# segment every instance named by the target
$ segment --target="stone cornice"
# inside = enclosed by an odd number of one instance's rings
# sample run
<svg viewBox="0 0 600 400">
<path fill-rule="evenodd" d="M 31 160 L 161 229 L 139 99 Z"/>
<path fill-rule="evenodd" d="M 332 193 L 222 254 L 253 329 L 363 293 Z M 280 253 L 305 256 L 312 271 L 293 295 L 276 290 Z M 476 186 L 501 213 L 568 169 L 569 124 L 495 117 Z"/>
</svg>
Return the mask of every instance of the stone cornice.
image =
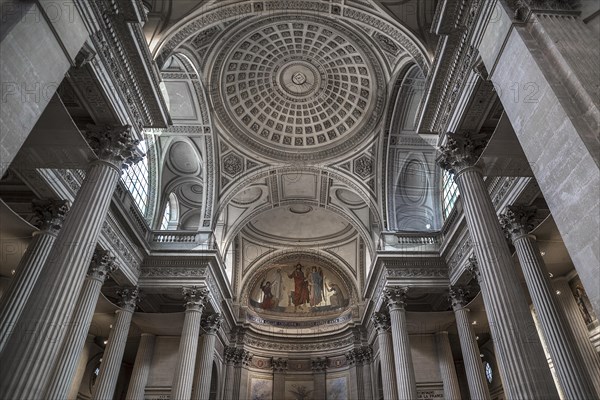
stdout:
<svg viewBox="0 0 600 400">
<path fill-rule="evenodd" d="M 158 71 L 149 51 L 142 30 L 141 22 L 145 19 L 144 13 L 140 10 L 139 2 L 111 2 L 107 0 L 101 0 L 90 2 L 78 0 L 78 5 L 85 22 L 91 34 L 90 40 L 97 54 L 98 61 L 105 67 L 111 81 L 116 84 L 104 86 L 116 89 L 118 96 L 112 99 L 119 99 L 120 104 L 113 104 L 109 100 L 107 106 L 116 110 L 124 106 L 127 110 L 131 122 L 140 134 L 143 127 L 166 127 L 171 121 L 159 85 L 160 81 Z M 96 70 L 97 62 L 88 64 L 85 68 L 91 71 Z M 88 75 L 89 79 L 97 79 L 103 75 L 94 73 Z M 82 96 L 81 100 L 86 101 L 86 96 Z M 99 86 L 95 89 L 102 91 Z"/>
</svg>

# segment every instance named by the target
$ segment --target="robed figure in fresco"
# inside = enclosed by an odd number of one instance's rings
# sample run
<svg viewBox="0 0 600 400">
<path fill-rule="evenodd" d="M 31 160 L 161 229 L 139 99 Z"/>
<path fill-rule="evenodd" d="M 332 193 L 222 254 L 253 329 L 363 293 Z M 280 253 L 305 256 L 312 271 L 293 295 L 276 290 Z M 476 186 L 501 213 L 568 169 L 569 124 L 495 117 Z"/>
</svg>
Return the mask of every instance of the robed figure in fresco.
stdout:
<svg viewBox="0 0 600 400">
<path fill-rule="evenodd" d="M 323 282 L 324 284 L 323 276 L 323 272 L 320 267 L 317 271 L 317 266 L 313 266 L 309 277 L 310 289 L 310 304 L 312 308 L 316 306 L 323 301 Z"/>
<path fill-rule="evenodd" d="M 265 281 L 262 281 L 260 287 L 263 292 L 263 299 L 261 303 L 261 307 L 266 310 L 272 309 L 275 304 L 273 300 L 272 287 L 271 282 L 269 281 L 263 282 Z"/>
<path fill-rule="evenodd" d="M 309 296 L 308 283 L 303 271 L 302 270 L 302 264 L 297 264 L 294 271 L 290 274 L 288 274 L 288 277 L 294 280 L 294 291 L 292 295 L 292 299 L 293 305 L 297 307 L 309 302 Z"/>
</svg>

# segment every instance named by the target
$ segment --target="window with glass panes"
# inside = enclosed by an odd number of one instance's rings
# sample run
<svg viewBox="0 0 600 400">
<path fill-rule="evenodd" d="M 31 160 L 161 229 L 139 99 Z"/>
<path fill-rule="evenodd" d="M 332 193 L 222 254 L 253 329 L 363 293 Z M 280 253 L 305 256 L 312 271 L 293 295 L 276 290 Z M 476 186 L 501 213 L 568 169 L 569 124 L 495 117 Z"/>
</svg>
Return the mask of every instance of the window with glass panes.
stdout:
<svg viewBox="0 0 600 400">
<path fill-rule="evenodd" d="M 142 160 L 134 165 L 129 166 L 122 175 L 121 179 L 123 183 L 132 196 L 136 205 L 143 215 L 146 215 L 148 200 L 149 181 L 148 164 L 147 157 L 144 157 Z M 145 154 L 147 150 L 147 146 L 145 141 L 142 141 L 139 145 L 140 152 Z"/>
<path fill-rule="evenodd" d="M 457 198 L 459 194 L 458 187 L 454 179 L 453 174 L 445 170 L 443 172 L 442 193 L 443 213 L 445 218 L 449 215 L 453 208 L 455 204 Z"/>
</svg>

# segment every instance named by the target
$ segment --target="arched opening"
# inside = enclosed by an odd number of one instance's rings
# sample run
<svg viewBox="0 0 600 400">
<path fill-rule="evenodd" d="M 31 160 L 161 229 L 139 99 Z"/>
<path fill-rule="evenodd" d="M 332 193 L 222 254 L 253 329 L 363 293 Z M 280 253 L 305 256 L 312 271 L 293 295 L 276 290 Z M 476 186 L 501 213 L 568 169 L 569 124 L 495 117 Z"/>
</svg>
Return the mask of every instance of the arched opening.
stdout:
<svg viewBox="0 0 600 400">
<path fill-rule="evenodd" d="M 169 197 L 165 205 L 163 216 L 161 221 L 160 230 L 177 230 L 179 222 L 179 205 L 177 197 L 174 193 L 170 193 Z"/>
</svg>

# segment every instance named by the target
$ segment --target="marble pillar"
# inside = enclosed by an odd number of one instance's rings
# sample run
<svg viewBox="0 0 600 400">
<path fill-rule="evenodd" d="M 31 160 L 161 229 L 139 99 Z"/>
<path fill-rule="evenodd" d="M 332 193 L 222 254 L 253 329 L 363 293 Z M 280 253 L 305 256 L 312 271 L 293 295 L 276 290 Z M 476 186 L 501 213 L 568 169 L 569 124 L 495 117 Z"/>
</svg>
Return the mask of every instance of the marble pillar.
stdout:
<svg viewBox="0 0 600 400">
<path fill-rule="evenodd" d="M 557 298 L 551 283 L 548 272 L 534 236 L 529 234 L 533 226 L 532 222 L 536 212 L 535 207 L 509 206 L 506 212 L 499 217 L 507 236 L 511 239 L 515 247 L 524 275 L 541 327 L 560 385 L 566 397 L 570 399 L 588 399 L 600 396 L 596 391 L 593 379 L 576 342 L 568 320 Z"/>
<path fill-rule="evenodd" d="M 475 165 L 486 143 L 487 135 L 460 132 L 446 134 L 446 144 L 440 148 L 440 154 L 437 159 L 440 166 L 453 174 L 459 188 L 467 224 L 472 239 L 474 251 L 478 261 L 481 278 L 480 284 L 485 307 L 487 314 L 505 391 L 508 398 L 517 399 L 533 398 L 558 399 L 558 394 L 531 315 L 525 293 L 519 281 L 508 245 L 505 239 L 481 172 Z"/>
<path fill-rule="evenodd" d="M 141 160 L 137 150 L 138 141 L 132 139 L 131 127 L 105 128 L 90 127 L 86 132 L 90 146 L 99 158 L 91 163 L 81 186 L 60 230 L 33 289 L 34 295 L 29 298 L 19 320 L 0 357 L 0 365 L 12 365 L 0 375 L 0 398 L 43 398 L 42 392 L 50 376 L 71 317 L 109 207 L 112 196 L 120 177 L 122 167 Z"/>
<path fill-rule="evenodd" d="M 461 398 L 460 389 L 453 357 L 447 331 L 442 331 L 435 334 L 436 341 L 437 353 L 444 390 L 444 398 L 447 400 L 460 400 Z"/>
<path fill-rule="evenodd" d="M 326 397 L 327 390 L 326 383 L 326 373 L 328 362 L 327 358 L 323 358 L 319 357 L 311 361 L 311 367 L 313 372 L 314 390 L 314 400 L 327 400 Z"/>
<path fill-rule="evenodd" d="M 154 347 L 156 339 L 155 335 L 148 333 L 143 333 L 140 340 L 127 393 L 126 400 L 140 400 L 145 398 L 145 390 L 147 383 L 154 351 Z"/>
<path fill-rule="evenodd" d="M 68 393 L 66 397 L 67 400 L 77 400 L 78 395 L 80 387 L 84 377 L 87 372 L 87 366 L 94 347 L 98 347 L 94 342 L 95 336 L 88 334 L 76 368 L 76 372 L 74 377 L 70 388 Z"/>
<path fill-rule="evenodd" d="M 139 298 L 139 292 L 137 288 L 130 288 L 119 291 L 118 294 L 121 299 L 120 304 L 120 309 L 116 311 L 116 317 L 103 355 L 97 380 L 92 392 L 92 400 L 109 400 L 113 399 L 115 389 L 121 366 L 125 348 L 133 314 L 137 305 Z"/>
<path fill-rule="evenodd" d="M 466 307 L 469 294 L 465 288 L 457 287 L 450 287 L 450 298 L 455 315 L 458 334 L 459 336 L 467 380 L 471 399 L 486 400 L 491 400 L 491 398 L 482 362 L 480 357 L 480 353 L 474 332 L 469 317 L 469 311 Z M 472 273 L 478 274 L 473 265 Z"/>
<path fill-rule="evenodd" d="M 62 344 L 61 349 L 46 390 L 46 399 L 64 399 L 68 393 L 74 377 L 80 355 L 84 347 L 100 292 L 101 288 L 109 274 L 117 268 L 113 258 L 107 250 L 97 249 L 91 261 L 87 276 L 80 293 L 70 326 Z"/>
<path fill-rule="evenodd" d="M 600 390 L 600 355 L 596 350 L 590 339 L 589 331 L 573 294 L 570 286 L 566 277 L 560 277 L 553 280 L 553 285 L 556 291 L 558 299 L 567 317 L 571 329 L 578 347 L 583 357 L 587 368 L 590 372 L 590 376 L 595 377 L 596 386 L 597 390 Z"/>
<path fill-rule="evenodd" d="M 249 383 L 249 368 L 252 364 L 253 354 L 243 349 L 241 353 L 240 378 L 240 388 L 239 399 L 241 400 L 247 398 L 246 394 L 248 393 Z"/>
<path fill-rule="evenodd" d="M 389 287 L 384 290 L 385 298 L 389 309 L 391 330 L 392 336 L 398 394 L 399 400 L 411 400 L 417 398 L 416 382 L 407 326 L 405 310 L 405 306 L 406 294 L 408 289 L 404 287 Z"/>
<path fill-rule="evenodd" d="M 237 358 L 237 349 L 232 346 L 227 346 L 224 351 L 224 356 L 226 363 L 225 383 L 224 394 L 224 399 L 234 399 L 234 384 L 236 373 L 235 363 Z"/>
<path fill-rule="evenodd" d="M 363 397 L 365 400 L 369 400 L 373 399 L 372 372 L 372 350 L 370 346 L 363 346 L 359 355 L 362 366 L 363 388 Z"/>
<path fill-rule="evenodd" d="M 33 233 L 33 237 L 19 263 L 7 289 L 0 300 L 0 354 L 3 350 L 5 345 L 11 334 L 32 291 L 44 264 L 55 242 L 58 233 L 63 223 L 65 215 L 68 210 L 67 200 L 59 200 L 45 199 L 33 201 L 33 210 L 37 218 L 37 226 L 40 230 Z"/>
<path fill-rule="evenodd" d="M 359 377 L 358 370 L 359 366 L 358 353 L 357 349 L 353 349 L 345 353 L 346 362 L 349 368 L 349 377 L 348 396 L 353 399 L 362 400 L 362 392 L 359 396 Z M 362 372 L 361 374 L 360 374 L 362 379 Z M 362 381 L 361 384 L 362 387 Z"/>
<path fill-rule="evenodd" d="M 275 358 L 271 360 L 271 364 L 273 371 L 273 399 L 285 399 L 285 373 L 288 367 L 287 360 L 282 358 Z"/>
<path fill-rule="evenodd" d="M 383 387 L 384 400 L 398 400 L 398 392 L 396 378 L 392 340 L 390 329 L 390 319 L 388 315 L 380 312 L 375 312 L 372 318 L 374 326 L 377 331 L 378 342 L 379 346 L 379 355 L 381 371 L 381 379 Z"/>
<path fill-rule="evenodd" d="M 221 314 L 214 312 L 201 321 L 201 325 L 202 335 L 200 339 L 199 349 L 197 359 L 195 387 L 192 392 L 192 400 L 208 400 L 210 395 L 212 372 L 212 368 L 214 356 L 216 337 L 222 322 Z"/>
<path fill-rule="evenodd" d="M 183 288 L 183 293 L 186 303 L 185 319 L 180 341 L 177 364 L 175 368 L 171 394 L 171 399 L 184 400 L 189 400 L 191 396 L 194 373 L 200 329 L 201 315 L 208 298 L 209 293 L 207 289 L 195 287 Z"/>
</svg>

